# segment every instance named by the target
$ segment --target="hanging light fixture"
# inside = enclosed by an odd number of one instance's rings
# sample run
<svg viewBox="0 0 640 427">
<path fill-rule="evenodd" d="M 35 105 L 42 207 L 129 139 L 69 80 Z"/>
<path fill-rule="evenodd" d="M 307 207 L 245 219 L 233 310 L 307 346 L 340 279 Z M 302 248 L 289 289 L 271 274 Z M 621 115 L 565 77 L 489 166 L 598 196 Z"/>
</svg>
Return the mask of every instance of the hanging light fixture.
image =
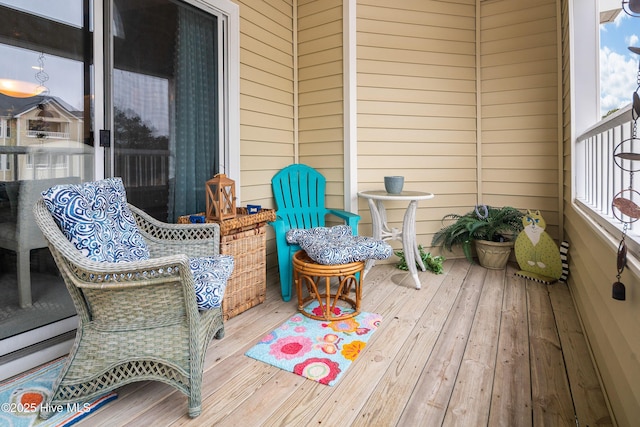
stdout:
<svg viewBox="0 0 640 427">
<path fill-rule="evenodd" d="M 0 78 L 0 93 L 11 97 L 20 98 L 26 98 L 41 95 L 48 95 L 49 91 L 48 87 L 45 84 L 49 78 L 48 74 L 44 71 L 44 53 L 40 52 L 38 60 L 38 65 L 31 67 L 37 71 L 35 75 L 36 82 L 30 82 L 8 78 Z"/>
<path fill-rule="evenodd" d="M 624 12 L 633 17 L 640 17 L 640 0 L 623 0 L 622 3 L 622 8 Z"/>
<path fill-rule="evenodd" d="M 17 98 L 24 98 L 31 97 L 39 95 L 40 86 L 36 83 L 28 82 L 19 80 L 11 79 L 6 79 L 2 78 L 4 79 L 0 79 L 0 93 L 9 96 Z"/>
</svg>

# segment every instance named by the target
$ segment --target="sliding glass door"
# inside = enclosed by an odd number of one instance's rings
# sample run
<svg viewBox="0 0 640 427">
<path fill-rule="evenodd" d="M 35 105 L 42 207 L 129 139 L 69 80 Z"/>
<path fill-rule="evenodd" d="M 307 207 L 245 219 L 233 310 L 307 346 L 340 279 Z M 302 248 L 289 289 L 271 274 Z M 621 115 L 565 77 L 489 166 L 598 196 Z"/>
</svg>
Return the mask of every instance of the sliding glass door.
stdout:
<svg viewBox="0 0 640 427">
<path fill-rule="evenodd" d="M 167 0 L 115 0 L 113 6 L 113 105 L 114 175 L 123 177 L 130 202 L 140 207 L 160 220 L 174 222 L 181 215 L 204 211 L 204 183 L 218 172 L 219 133 L 218 112 L 218 70 L 218 19 L 213 15 L 182 2 Z"/>
<path fill-rule="evenodd" d="M 204 183 L 222 169 L 229 156 L 229 76 L 225 74 L 229 61 L 227 32 L 231 15 L 237 44 L 238 7 L 228 0 L 0 0 L 0 197 L 0 379 L 21 372 L 28 365 L 13 366 L 16 360 L 28 359 L 33 366 L 68 352 L 77 320 L 71 300 L 41 234 L 33 222 L 31 207 L 41 191 L 57 183 L 82 182 L 112 176 L 122 176 L 130 201 L 162 221 L 175 221 L 178 216 L 204 210 Z M 233 92 L 238 92 L 237 67 L 234 63 Z M 33 351 L 41 352 L 56 349 L 39 358 L 31 358 Z M 232 135 L 237 140 L 237 127 Z"/>
</svg>

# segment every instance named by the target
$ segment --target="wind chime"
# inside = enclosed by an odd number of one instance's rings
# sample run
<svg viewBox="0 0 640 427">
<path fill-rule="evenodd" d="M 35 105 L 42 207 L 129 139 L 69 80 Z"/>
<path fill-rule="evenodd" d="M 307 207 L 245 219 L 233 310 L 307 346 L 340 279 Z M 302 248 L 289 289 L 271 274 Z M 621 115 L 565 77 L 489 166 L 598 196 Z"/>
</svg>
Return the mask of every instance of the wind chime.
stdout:
<svg viewBox="0 0 640 427">
<path fill-rule="evenodd" d="M 640 115 L 640 97 L 638 93 L 640 89 L 640 61 L 637 77 L 637 90 L 633 93 L 632 112 L 632 134 L 630 139 L 624 140 L 613 150 L 614 164 L 623 171 L 629 173 L 628 187 L 614 196 L 612 203 L 612 213 L 622 224 L 622 234 L 617 253 L 617 278 L 612 287 L 612 298 L 618 300 L 626 300 L 625 286 L 621 281 L 621 276 L 626 266 L 627 260 L 627 248 L 625 240 L 630 225 L 640 218 L 640 208 L 634 201 L 640 194 L 633 187 L 633 181 L 634 173 L 640 169 L 634 169 L 634 161 L 640 161 L 640 154 L 633 152 L 634 145 L 640 141 L 637 137 L 637 122 Z M 622 7 L 623 11 L 633 17 L 640 17 L 640 0 L 622 0 Z M 628 47 L 633 53 L 640 54 L 640 48 L 634 47 Z"/>
<path fill-rule="evenodd" d="M 49 75 L 45 72 L 44 63 L 45 58 L 44 53 L 41 52 L 38 59 L 38 65 L 35 77 L 39 84 L 36 89 L 36 93 L 43 97 L 37 107 L 39 111 L 37 117 L 37 123 L 36 128 L 37 132 L 36 136 L 41 139 L 46 137 L 48 129 L 48 124 L 45 118 L 49 116 L 46 105 L 46 100 L 49 93 L 49 89 L 46 85 L 46 83 L 49 79 Z"/>
<path fill-rule="evenodd" d="M 621 275 L 627 264 L 627 248 L 625 240 L 630 225 L 640 219 L 640 206 L 633 201 L 640 199 L 640 193 L 634 189 L 634 173 L 640 170 L 635 164 L 640 160 L 640 154 L 632 152 L 640 142 L 637 136 L 637 123 L 640 116 L 640 97 L 638 93 L 640 89 L 640 62 L 637 77 L 638 87 L 633 94 L 632 113 L 631 138 L 624 140 L 617 145 L 613 152 L 614 162 L 619 169 L 629 174 L 628 187 L 615 195 L 612 202 L 612 213 L 622 224 L 622 234 L 617 253 L 617 279 L 612 288 L 612 298 L 618 300 L 626 300 L 625 286 L 621 281 Z M 640 55 L 640 48 L 628 47 L 633 52 Z"/>
<path fill-rule="evenodd" d="M 622 8 L 624 12 L 633 17 L 640 17 L 640 0 L 623 0 L 622 3 Z"/>
</svg>

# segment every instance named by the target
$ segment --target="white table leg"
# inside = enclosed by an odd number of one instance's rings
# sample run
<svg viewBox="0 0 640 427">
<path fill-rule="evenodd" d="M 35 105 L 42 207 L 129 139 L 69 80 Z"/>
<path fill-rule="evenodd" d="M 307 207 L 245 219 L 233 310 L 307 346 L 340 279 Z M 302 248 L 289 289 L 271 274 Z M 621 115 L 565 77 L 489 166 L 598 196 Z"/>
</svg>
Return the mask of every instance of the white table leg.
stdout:
<svg viewBox="0 0 640 427">
<path fill-rule="evenodd" d="M 417 205 L 420 200 L 427 200 L 433 198 L 435 194 L 418 191 L 406 191 L 399 194 L 390 194 L 380 190 L 359 192 L 357 196 L 367 198 L 372 218 L 373 238 L 380 240 L 398 240 L 402 241 L 403 249 L 408 270 L 414 280 L 416 289 L 421 289 L 421 284 L 418 275 L 418 265 L 422 271 L 426 271 L 425 265 L 421 257 L 420 250 L 417 244 L 416 229 L 416 215 Z M 383 201 L 410 201 L 404 215 L 403 224 L 402 229 L 394 228 L 389 228 L 387 221 L 386 213 Z M 365 273 L 369 271 L 376 262 L 373 260 L 368 260 L 365 265 Z"/>
<path fill-rule="evenodd" d="M 390 229 L 387 223 L 386 211 L 382 200 L 378 200 L 368 199 L 372 220 L 372 232 L 373 238 L 380 240 L 401 240 L 408 269 L 418 290 L 422 287 L 417 272 L 416 261 L 424 272 L 426 269 L 420 255 L 416 241 L 415 220 L 417 205 L 417 200 L 411 201 L 406 210 L 404 218 L 402 231 L 396 228 Z M 375 264 L 375 260 L 371 259 L 366 261 L 363 275 L 365 276 Z"/>
<path fill-rule="evenodd" d="M 414 200 L 410 202 L 405 213 L 403 224 L 402 238 L 403 248 L 408 269 L 415 283 L 417 289 L 421 289 L 421 284 L 417 272 L 416 261 L 418 262 L 422 270 L 425 271 L 426 269 L 420 256 L 416 241 L 415 220 L 417 201 Z"/>
<path fill-rule="evenodd" d="M 381 202 L 377 207 L 373 199 L 368 199 L 368 202 L 372 219 L 372 235 L 374 239 L 382 240 L 383 218 L 386 223 L 386 213 L 384 207 Z M 368 259 L 365 263 L 365 268 L 363 274 L 363 279 L 370 270 L 375 264 L 375 259 Z M 380 207 L 382 212 L 380 212 L 379 207 Z"/>
</svg>

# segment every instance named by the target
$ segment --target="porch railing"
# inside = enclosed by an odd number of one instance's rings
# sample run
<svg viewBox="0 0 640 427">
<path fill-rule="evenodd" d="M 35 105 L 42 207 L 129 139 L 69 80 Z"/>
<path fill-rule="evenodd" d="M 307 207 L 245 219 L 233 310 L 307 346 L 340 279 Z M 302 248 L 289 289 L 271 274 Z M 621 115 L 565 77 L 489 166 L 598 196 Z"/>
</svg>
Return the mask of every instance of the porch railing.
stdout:
<svg viewBox="0 0 640 427">
<path fill-rule="evenodd" d="M 116 152 L 115 165 L 115 171 L 117 176 L 122 176 L 125 187 L 138 187 L 161 186 L 168 185 L 170 150 L 136 149 L 118 148 Z"/>
<path fill-rule="evenodd" d="M 616 197 L 622 197 L 640 205 L 640 193 L 636 192 L 640 185 L 640 161 L 622 160 L 614 155 L 621 153 L 640 153 L 640 139 L 634 137 L 630 104 L 590 128 L 576 139 L 574 173 L 575 202 L 596 222 L 617 239 L 619 239 L 625 222 L 630 222 L 630 218 L 613 209 L 612 202 Z M 640 221 L 629 223 L 628 236 L 640 245 Z M 634 167 L 638 172 L 634 173 Z"/>
<path fill-rule="evenodd" d="M 115 175 L 122 177 L 127 193 L 128 201 L 140 208 L 157 219 L 164 221 L 168 221 L 168 209 L 170 154 L 168 150 L 118 148 L 115 153 Z"/>
<path fill-rule="evenodd" d="M 0 146 L 0 181 L 11 181 L 35 179 L 41 179 L 70 176 L 78 176 L 84 180 L 93 178 L 94 151 L 92 147 L 80 145 L 73 147 L 59 147 L 43 145 L 19 146 Z"/>
<path fill-rule="evenodd" d="M 34 138 L 42 138 L 65 139 L 70 139 L 70 132 L 57 132 L 47 131 L 31 130 L 27 130 L 27 136 Z"/>
</svg>

